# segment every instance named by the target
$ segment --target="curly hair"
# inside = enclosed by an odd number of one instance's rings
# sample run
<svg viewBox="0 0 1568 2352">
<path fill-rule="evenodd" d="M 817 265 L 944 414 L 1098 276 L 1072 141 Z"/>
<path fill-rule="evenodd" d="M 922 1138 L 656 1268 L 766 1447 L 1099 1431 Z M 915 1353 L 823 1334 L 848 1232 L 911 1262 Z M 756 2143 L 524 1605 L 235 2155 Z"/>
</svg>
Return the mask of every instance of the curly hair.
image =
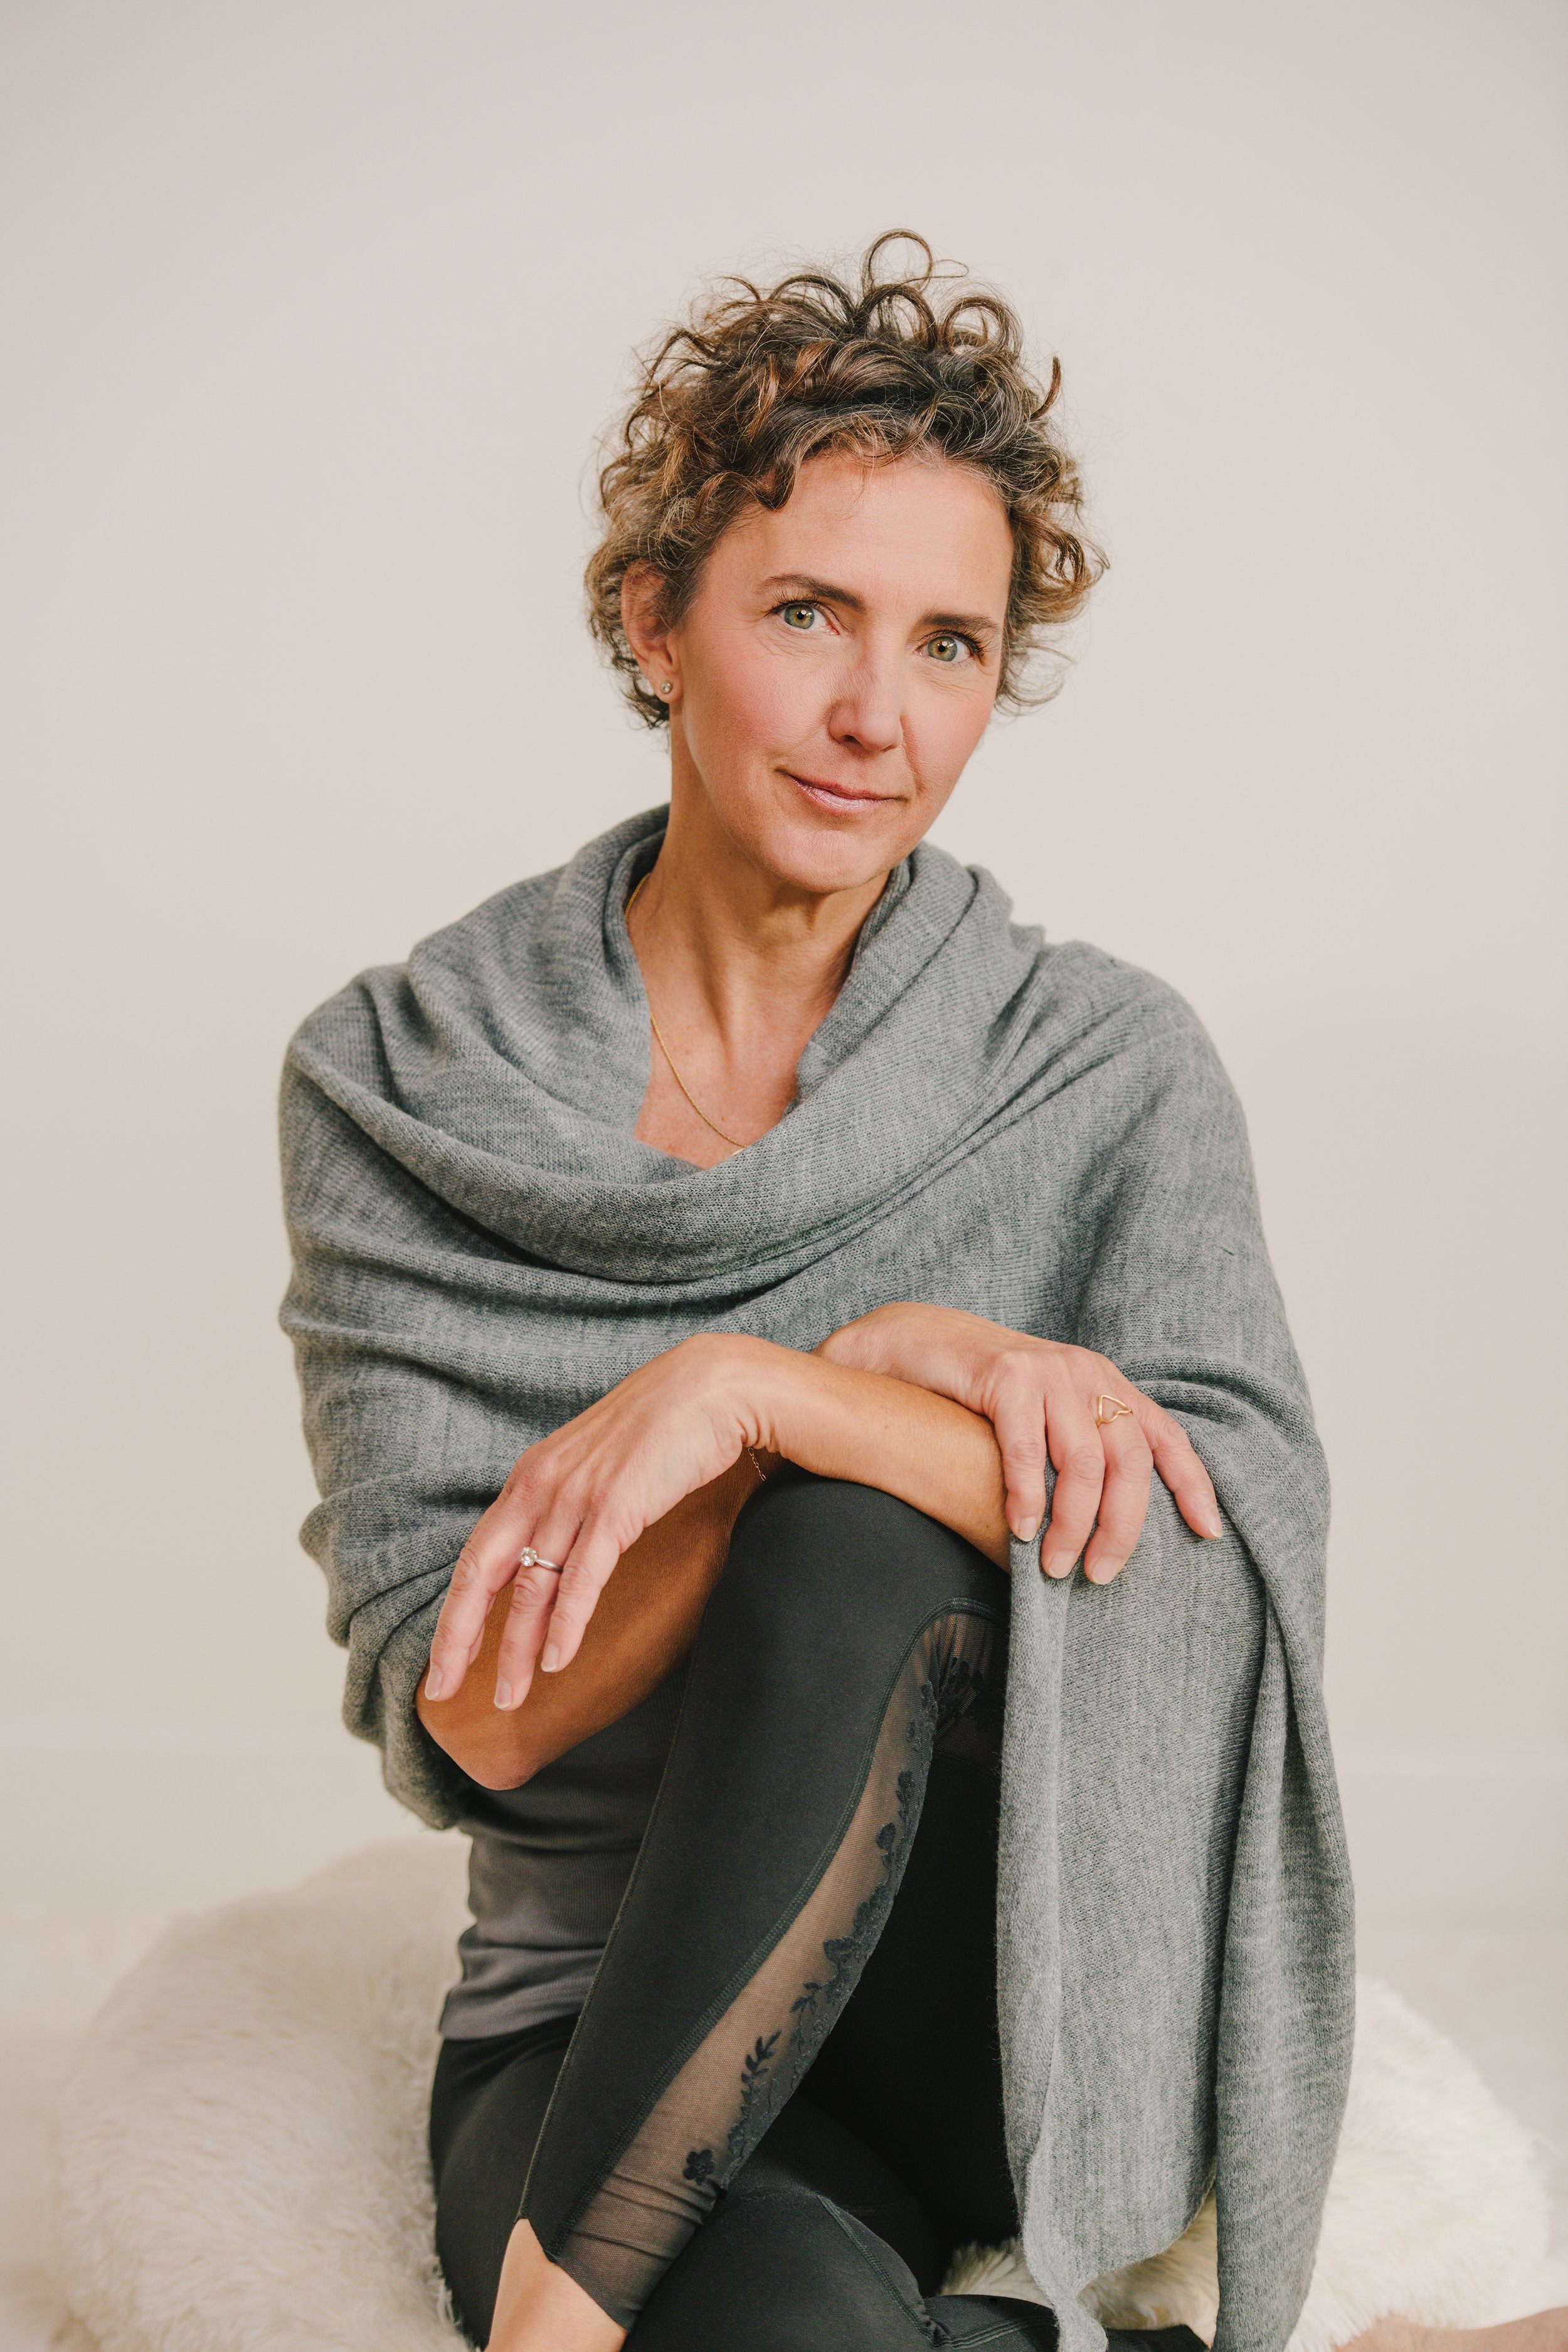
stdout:
<svg viewBox="0 0 1568 2352">
<path fill-rule="evenodd" d="M 633 709 L 650 728 L 668 722 L 668 710 L 644 680 L 622 625 L 622 585 L 631 567 L 647 563 L 660 576 L 664 623 L 674 626 L 691 603 L 706 557 L 749 501 L 775 511 L 788 500 L 804 461 L 826 450 L 853 450 L 871 464 L 925 452 L 967 466 L 993 485 L 1006 510 L 1015 547 L 997 702 L 1015 712 L 1048 698 L 1059 682 L 1055 665 L 1037 660 L 1049 631 L 1073 616 L 1104 567 L 1104 556 L 1079 533 L 1083 492 L 1075 463 L 1048 422 L 1061 385 L 1059 362 L 1043 388 L 1024 362 L 1020 320 L 1005 299 L 937 264 L 923 237 L 895 229 L 867 249 L 856 286 L 823 268 L 795 273 L 764 290 L 744 279 L 726 279 L 643 361 L 636 395 L 597 480 L 605 532 L 585 570 L 590 624 Z M 880 278 L 878 268 L 886 248 L 904 242 L 919 249 L 924 263 L 916 275 Z"/>
</svg>

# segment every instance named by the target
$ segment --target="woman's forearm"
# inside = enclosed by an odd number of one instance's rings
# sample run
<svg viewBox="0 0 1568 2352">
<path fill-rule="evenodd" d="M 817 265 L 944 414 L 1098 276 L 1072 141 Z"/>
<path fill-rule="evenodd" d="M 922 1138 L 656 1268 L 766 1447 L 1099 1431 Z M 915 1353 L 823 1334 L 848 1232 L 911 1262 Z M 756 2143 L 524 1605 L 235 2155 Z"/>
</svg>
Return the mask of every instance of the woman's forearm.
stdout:
<svg viewBox="0 0 1568 2352">
<path fill-rule="evenodd" d="M 821 1475 L 870 1486 L 895 1496 L 957 1533 L 998 1565 L 1006 1566 L 1010 1556 L 1002 1461 L 991 1422 L 949 1399 L 890 1376 L 835 1364 L 820 1354 L 803 1355 L 763 1340 L 731 1343 L 755 1356 L 741 1362 L 740 1374 L 758 1421 L 758 1446 Z"/>
</svg>

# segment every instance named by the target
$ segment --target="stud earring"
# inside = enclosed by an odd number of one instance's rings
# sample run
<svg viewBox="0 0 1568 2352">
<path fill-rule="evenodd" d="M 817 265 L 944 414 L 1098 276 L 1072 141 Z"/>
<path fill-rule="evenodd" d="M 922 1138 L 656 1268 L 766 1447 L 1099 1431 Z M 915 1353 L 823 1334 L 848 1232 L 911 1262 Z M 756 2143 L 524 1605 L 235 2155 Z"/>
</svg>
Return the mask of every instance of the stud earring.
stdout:
<svg viewBox="0 0 1568 2352">
<path fill-rule="evenodd" d="M 673 681 L 664 681 L 658 689 L 661 695 L 667 698 L 673 694 L 674 688 Z"/>
</svg>

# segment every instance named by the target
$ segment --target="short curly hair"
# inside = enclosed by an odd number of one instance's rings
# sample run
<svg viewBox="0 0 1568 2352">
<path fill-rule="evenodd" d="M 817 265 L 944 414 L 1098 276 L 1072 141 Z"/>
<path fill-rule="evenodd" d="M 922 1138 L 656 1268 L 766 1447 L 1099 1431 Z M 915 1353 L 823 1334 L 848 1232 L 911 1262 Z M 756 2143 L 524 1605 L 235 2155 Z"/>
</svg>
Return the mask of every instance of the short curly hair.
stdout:
<svg viewBox="0 0 1568 2352">
<path fill-rule="evenodd" d="M 636 713 L 651 728 L 668 722 L 668 709 L 645 682 L 622 624 L 622 585 L 630 568 L 646 563 L 662 579 L 665 623 L 674 625 L 692 601 L 707 555 L 749 501 L 776 510 L 788 500 L 804 461 L 828 449 L 851 449 L 873 463 L 926 452 L 970 467 L 993 485 L 1006 509 L 1015 548 L 997 702 L 1015 712 L 1048 698 L 1059 682 L 1058 665 L 1040 656 L 1050 632 L 1075 614 L 1104 567 L 1104 556 L 1079 532 L 1083 495 L 1077 467 L 1049 422 L 1062 378 L 1055 359 L 1044 388 L 1025 364 L 1020 320 L 1005 299 L 937 262 L 923 237 L 898 229 L 880 236 L 866 251 L 856 285 L 825 268 L 795 272 L 764 291 L 746 279 L 727 279 L 658 341 L 642 364 L 636 396 L 597 478 L 604 533 L 585 570 L 590 625 Z M 884 278 L 878 273 L 887 247 L 913 245 L 924 261 L 915 274 Z"/>
</svg>

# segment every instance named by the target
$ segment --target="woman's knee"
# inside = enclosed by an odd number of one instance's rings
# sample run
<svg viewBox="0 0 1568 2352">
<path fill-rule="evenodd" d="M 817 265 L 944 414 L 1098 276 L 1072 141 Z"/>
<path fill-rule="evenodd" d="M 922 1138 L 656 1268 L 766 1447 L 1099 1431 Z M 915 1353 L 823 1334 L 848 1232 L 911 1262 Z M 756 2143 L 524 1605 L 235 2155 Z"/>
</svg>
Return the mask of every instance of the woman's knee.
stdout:
<svg viewBox="0 0 1568 2352">
<path fill-rule="evenodd" d="M 899 1676 L 928 1630 L 949 1619 L 1000 1622 L 1006 1607 L 1005 1579 L 974 1549 L 910 1507 L 876 1490 L 785 1469 L 759 1492 L 738 1519 L 726 1568 L 708 1602 L 689 1672 L 682 1726 L 715 1751 L 781 1738 L 787 1745 L 841 1736 L 857 1758 L 875 1734 Z"/>
<path fill-rule="evenodd" d="M 726 1567 L 710 1603 L 710 1614 L 737 1635 L 770 1647 L 782 1638 L 816 1642 L 854 1628 L 907 1641 L 931 1617 L 948 1608 L 996 1608 L 1005 1593 L 1004 1576 L 959 1536 L 898 1498 L 870 1486 L 823 1478 L 786 1465 L 747 1505 L 738 1518 Z"/>
</svg>

